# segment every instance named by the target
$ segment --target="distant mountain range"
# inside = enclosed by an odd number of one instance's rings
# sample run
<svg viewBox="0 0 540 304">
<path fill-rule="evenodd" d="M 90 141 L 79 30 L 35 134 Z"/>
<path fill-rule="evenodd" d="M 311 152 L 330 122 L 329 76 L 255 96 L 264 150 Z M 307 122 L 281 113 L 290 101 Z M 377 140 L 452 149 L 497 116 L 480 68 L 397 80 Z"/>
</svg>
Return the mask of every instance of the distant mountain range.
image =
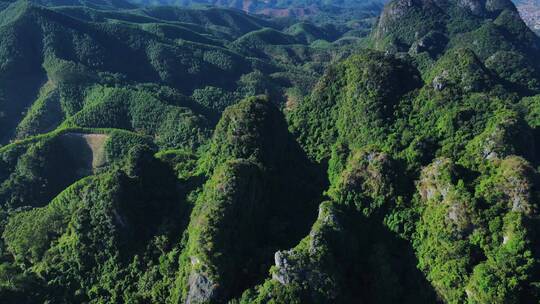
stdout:
<svg viewBox="0 0 540 304">
<path fill-rule="evenodd" d="M 188 7 L 210 5 L 227 7 L 239 9 L 246 12 L 260 14 L 275 17 L 286 17 L 309 18 L 312 16 L 326 16 L 340 12 L 354 15 L 357 8 L 365 15 L 366 10 L 371 11 L 377 14 L 382 10 L 382 6 L 389 1 L 383 0 L 343 0 L 339 1 L 319 0 L 217 0 L 133 0 L 129 2 L 144 5 L 169 5 L 190 6 Z M 538 34 L 540 31 L 540 0 L 514 0 L 515 5 L 526 24 Z"/>
<path fill-rule="evenodd" d="M 130 2 L 136 4 L 146 6 L 167 5 L 191 7 L 217 6 L 238 9 L 248 13 L 264 15 L 272 17 L 285 18 L 291 17 L 294 18 L 307 19 L 327 23 L 335 23 L 339 21 L 349 22 L 365 18 L 366 14 L 377 16 L 382 10 L 385 0 L 343 0 L 339 1 L 317 0 L 214 0 L 131 0 Z M 336 16 L 340 16 L 338 21 Z"/>
<path fill-rule="evenodd" d="M 359 1 L 351 0 L 336 1 L 314 0 L 230 0 L 134 0 L 130 2 L 146 5 L 168 5 L 191 6 L 199 6 L 203 5 L 220 6 L 235 8 L 251 13 L 264 12 L 274 12 L 281 15 L 287 11 L 292 14 L 295 13 L 302 14 L 320 10 L 322 8 L 353 8 L 361 6 L 370 5 L 375 3 L 380 4 L 387 2 L 382 0 L 361 0 Z"/>
</svg>

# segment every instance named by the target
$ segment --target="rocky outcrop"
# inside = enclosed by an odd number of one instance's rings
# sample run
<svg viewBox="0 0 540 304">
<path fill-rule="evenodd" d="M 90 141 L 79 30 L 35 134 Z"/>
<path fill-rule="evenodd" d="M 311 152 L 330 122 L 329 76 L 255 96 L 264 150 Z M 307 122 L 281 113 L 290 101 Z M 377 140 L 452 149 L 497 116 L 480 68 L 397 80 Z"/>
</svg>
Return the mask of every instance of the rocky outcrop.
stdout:
<svg viewBox="0 0 540 304">
<path fill-rule="evenodd" d="M 394 193 L 392 178 L 394 174 L 393 162 L 389 155 L 379 151 L 361 150 L 359 151 L 354 151 L 350 154 L 343 171 L 339 173 L 338 177 L 329 191 L 329 195 L 338 202 L 353 206 L 362 211 L 366 215 L 370 215 L 390 203 L 390 199 Z M 334 158 L 331 163 L 335 166 L 336 159 Z"/>
<path fill-rule="evenodd" d="M 425 35 L 432 30 L 437 30 L 431 25 L 431 20 L 428 22 L 418 22 L 417 18 L 425 13 L 426 18 L 433 18 L 436 24 L 438 19 L 441 21 L 445 19 L 444 12 L 434 1 L 428 0 L 396 0 L 388 3 L 382 13 L 379 19 L 373 34 L 374 39 L 376 43 L 376 47 L 380 49 L 386 49 L 389 42 L 394 43 L 403 43 L 409 47 L 415 40 Z M 400 31 L 399 27 L 406 28 L 406 31 Z"/>
<path fill-rule="evenodd" d="M 487 161 L 494 162 L 502 160 L 512 155 L 519 154 L 524 157 L 534 158 L 535 152 L 535 142 L 533 134 L 518 113 L 511 111 L 500 111 L 498 114 L 493 116 L 488 123 L 484 131 L 473 139 L 467 146 L 468 156 L 473 162 L 480 163 Z"/>
<path fill-rule="evenodd" d="M 439 196 L 445 199 L 449 192 L 452 186 L 452 181 L 454 173 L 454 167 L 452 161 L 447 158 L 439 158 L 434 160 L 431 164 L 423 169 L 421 175 L 419 182 L 417 183 L 417 187 L 423 200 L 428 201 L 438 196 Z"/>
<path fill-rule="evenodd" d="M 458 89 L 465 93 L 484 91 L 492 87 L 496 80 L 491 71 L 488 70 L 476 55 L 475 53 L 468 49 L 462 48 L 458 48 L 448 52 L 439 59 L 428 75 L 427 80 L 431 82 L 432 88 L 436 91 L 441 91 L 448 87 L 454 89 Z"/>
<path fill-rule="evenodd" d="M 455 24 L 451 24 L 451 20 L 463 23 L 463 27 L 456 31 L 472 31 L 485 21 L 495 18 L 504 11 L 516 12 L 516 8 L 510 0 L 393 0 L 386 5 L 373 32 L 373 38 L 376 48 L 389 51 L 407 52 L 414 54 L 419 53 L 426 49 L 426 45 L 431 44 L 426 39 L 428 34 L 433 31 L 449 35 L 455 34 Z M 440 54 L 446 45 L 445 41 L 437 41 L 437 44 L 431 46 L 430 55 L 435 53 Z M 457 21 L 460 17 L 464 21 Z"/>
<path fill-rule="evenodd" d="M 335 250 L 344 248 L 345 244 L 335 244 L 330 240 L 337 239 L 344 240 L 343 236 L 348 233 L 339 222 L 340 215 L 333 202 L 325 202 L 320 205 L 318 218 L 309 235 L 296 247 L 290 250 L 275 252 L 275 265 L 272 272 L 272 279 L 283 285 L 298 284 L 303 285 L 314 293 L 318 291 L 324 291 L 324 297 L 329 301 L 335 301 L 340 294 L 340 280 L 343 279 L 340 275 L 340 268 L 345 266 L 335 264 Z"/>
<path fill-rule="evenodd" d="M 512 2 L 508 0 L 458 0 L 458 6 L 465 9 L 474 15 L 484 17 L 495 17 L 499 15 L 502 11 L 506 9 L 516 11 L 516 9 Z"/>
<path fill-rule="evenodd" d="M 449 229 L 458 235 L 463 237 L 470 233 L 473 229 L 471 209 L 472 205 L 469 193 L 455 184 L 455 179 L 458 179 L 456 166 L 449 158 L 438 158 L 422 170 L 420 178 L 416 185 L 423 203 L 429 208 L 435 206 L 444 210 L 445 217 L 444 219 Z"/>
<path fill-rule="evenodd" d="M 531 216 L 537 212 L 539 198 L 536 189 L 538 186 L 538 177 L 535 171 L 528 162 L 521 158 L 512 156 L 503 160 L 500 165 L 498 175 L 498 188 L 502 190 L 508 202 L 508 208 L 512 211 L 517 212 Z"/>
<path fill-rule="evenodd" d="M 486 0 L 485 5 L 486 10 L 489 12 L 500 12 L 506 9 L 517 12 L 517 10 L 515 6 L 511 1 L 505 0 Z"/>
<path fill-rule="evenodd" d="M 432 85 L 433 89 L 437 91 L 441 91 L 447 87 L 449 74 L 448 71 L 449 70 L 443 70 L 442 73 L 441 73 L 433 78 Z"/>
<path fill-rule="evenodd" d="M 432 31 L 427 34 L 414 42 L 411 46 L 409 50 L 409 54 L 413 56 L 423 52 L 427 52 L 430 56 L 434 58 L 443 51 L 446 46 L 448 42 L 448 37 L 444 33 L 437 31 Z"/>
<path fill-rule="evenodd" d="M 459 0 L 458 2 L 458 6 L 462 8 L 464 8 L 473 14 L 479 16 L 483 15 L 485 12 L 485 8 L 484 1 L 474 0 Z"/>
<path fill-rule="evenodd" d="M 206 276 L 198 272 L 192 272 L 189 277 L 188 281 L 189 289 L 188 295 L 185 303 L 190 304 L 207 303 L 217 298 L 218 290 L 217 285 L 210 279 Z"/>
</svg>

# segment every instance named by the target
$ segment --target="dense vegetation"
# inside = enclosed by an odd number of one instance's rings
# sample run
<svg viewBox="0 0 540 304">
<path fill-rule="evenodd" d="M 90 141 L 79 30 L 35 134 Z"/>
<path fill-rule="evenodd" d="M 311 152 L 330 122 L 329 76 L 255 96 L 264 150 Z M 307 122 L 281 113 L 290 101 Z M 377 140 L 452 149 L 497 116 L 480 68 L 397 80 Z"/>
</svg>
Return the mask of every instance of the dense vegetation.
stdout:
<svg viewBox="0 0 540 304">
<path fill-rule="evenodd" d="M 540 39 L 524 25 L 511 1 L 390 1 L 369 36 L 340 10 L 324 12 L 340 19 L 328 25 L 322 21 L 264 18 L 229 9 L 209 8 L 138 7 L 123 1 L 15 1 L 0 6 L 0 303 L 496 303 L 535 303 L 540 301 L 540 159 L 537 155 L 540 143 Z M 276 1 L 275 8 L 311 5 L 312 1 Z M 333 5 L 349 9 L 357 1 L 342 1 Z"/>
<path fill-rule="evenodd" d="M 302 31 L 288 30 L 289 25 L 258 18 L 235 11 L 222 9 L 190 9 L 164 8 L 99 10 L 86 6 L 55 6 L 49 9 L 24 1 L 16 1 L 0 11 L 0 57 L 2 61 L 0 88 L 0 143 L 50 131 L 60 126 L 121 128 L 139 131 L 167 142 L 166 148 L 179 148 L 183 146 L 169 137 L 190 137 L 193 145 L 208 133 L 208 126 L 215 124 L 221 111 L 227 106 L 244 97 L 267 93 L 273 96 L 277 104 L 295 92 L 305 93 L 323 71 L 328 62 L 350 53 L 353 45 L 360 43 L 358 38 L 339 42 L 342 32 L 331 32 L 310 23 L 308 40 Z"/>
<path fill-rule="evenodd" d="M 232 0 L 131 0 L 130 2 L 147 6 L 166 5 L 172 5 L 188 7 L 200 7 L 215 6 L 232 8 L 255 14 L 287 19 L 291 18 L 303 20 L 307 20 L 318 23 L 325 23 L 339 26 L 343 26 L 368 22 L 372 18 L 378 15 L 386 1 L 382 0 L 274 0 L 270 1 L 258 0 L 246 0 L 242 1 Z"/>
</svg>

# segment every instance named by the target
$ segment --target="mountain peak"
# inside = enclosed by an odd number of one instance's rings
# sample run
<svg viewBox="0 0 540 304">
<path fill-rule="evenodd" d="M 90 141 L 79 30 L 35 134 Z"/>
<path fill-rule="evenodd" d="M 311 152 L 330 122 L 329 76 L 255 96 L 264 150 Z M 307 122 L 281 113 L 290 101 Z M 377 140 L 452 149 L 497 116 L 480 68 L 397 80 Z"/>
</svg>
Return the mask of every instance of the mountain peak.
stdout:
<svg viewBox="0 0 540 304">
<path fill-rule="evenodd" d="M 422 40 L 431 40 L 438 46 L 432 46 L 440 49 L 440 44 L 445 44 L 449 41 L 444 36 L 451 38 L 455 35 L 472 31 L 477 29 L 487 22 L 491 22 L 505 11 L 517 12 L 516 6 L 509 0 L 412 0 L 393 0 L 386 5 L 379 19 L 372 35 L 374 46 L 378 49 L 405 52 L 416 42 L 422 44 Z M 436 36 L 444 41 L 430 39 Z"/>
</svg>

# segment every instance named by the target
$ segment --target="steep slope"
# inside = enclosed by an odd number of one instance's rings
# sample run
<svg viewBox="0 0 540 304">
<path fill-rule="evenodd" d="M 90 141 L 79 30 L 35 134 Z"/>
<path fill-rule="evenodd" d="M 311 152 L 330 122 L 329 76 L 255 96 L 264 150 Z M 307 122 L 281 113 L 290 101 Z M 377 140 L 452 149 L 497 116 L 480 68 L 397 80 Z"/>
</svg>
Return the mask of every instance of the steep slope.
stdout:
<svg viewBox="0 0 540 304">
<path fill-rule="evenodd" d="M 178 229 L 182 229 L 182 214 L 188 207 L 182 199 L 182 193 L 176 185 L 176 178 L 167 167 L 153 159 L 151 152 L 146 148 L 139 146 L 130 150 L 129 157 L 123 170 L 114 170 L 84 179 L 65 190 L 45 207 L 17 214 L 4 230 L 4 239 L 17 264 L 26 269 L 26 275 L 34 278 L 36 284 L 29 302 L 42 301 L 65 302 L 101 301 L 110 303 L 132 301 L 136 297 L 122 288 L 133 283 L 139 278 L 120 270 L 126 267 L 137 269 L 141 258 L 154 262 L 159 254 L 151 249 L 157 246 L 163 249 L 169 248 L 168 239 L 175 239 Z M 3 299 L 9 302 L 22 301 L 30 291 L 21 286 L 16 286 L 9 294 L 9 288 L 3 288 Z M 158 270 L 151 266 L 152 271 Z"/>
<path fill-rule="evenodd" d="M 32 88 L 21 108 L 4 108 L 12 113 L 31 105 L 22 118 L 4 117 L 16 141 L 0 148 L 0 231 L 0 298 L 8 303 L 459 303 L 537 303 L 540 299 L 539 201 L 540 85 L 537 37 L 525 25 L 509 1 L 393 1 L 388 4 L 367 44 L 378 50 L 356 49 L 333 36 L 342 33 L 313 23 L 277 23 L 231 10 L 162 8 L 106 11 L 78 7 L 46 8 L 17 3 L 4 9 L 1 30 L 34 33 L 29 40 L 7 36 L 5 67 L 8 74 L 19 70 L 38 75 L 32 87 L 3 88 L 12 97 Z M 27 61 L 12 54 L 38 57 Z M 118 51 L 126 58 L 108 58 Z"/>
<path fill-rule="evenodd" d="M 510 65 L 504 72 L 491 62 L 493 54 L 511 48 L 526 58 L 534 60 L 529 54 L 536 48 L 537 40 L 525 26 L 519 35 L 499 36 L 487 44 L 478 43 L 480 39 L 489 39 L 490 28 L 506 23 L 497 21 L 514 15 L 513 11 L 503 10 L 494 15 L 496 21 L 485 21 L 454 37 L 448 32 L 450 44 L 437 50 L 430 66 L 420 66 L 423 70 L 415 75 L 413 66 L 419 62 L 407 56 L 364 52 L 327 71 L 310 97 L 289 114 L 293 129 L 308 153 L 315 159 L 329 160 L 330 196 L 334 202 L 353 206 L 370 220 L 380 223 L 410 242 L 422 271 L 441 300 L 447 303 L 509 303 L 534 302 L 537 296 L 538 241 L 537 237 L 538 173 L 534 168 L 539 160 L 535 153 L 538 139 L 535 114 L 536 97 L 520 99 L 535 92 L 529 84 L 537 82 L 532 73 L 517 81 L 522 65 Z M 453 20 L 440 3 L 406 3 L 397 1 L 388 5 L 373 39 L 377 43 L 383 37 L 399 37 L 406 49 L 416 43 L 409 34 L 420 30 L 414 27 L 397 27 L 402 20 L 421 21 L 417 13 L 439 16 L 432 19 L 443 23 L 443 15 Z M 272 279 L 252 292 L 247 299 L 262 301 L 281 299 L 283 293 L 272 292 L 277 284 L 285 290 L 285 294 L 300 302 L 315 286 L 301 287 L 286 278 L 315 271 L 328 274 L 328 270 L 310 262 L 298 270 L 294 266 L 302 255 L 295 249 L 283 257 L 277 257 Z M 433 30 L 432 23 L 417 23 L 428 31 Z M 336 299 L 324 294 L 323 300 L 307 300 L 326 302 Z M 481 16 L 494 13 L 487 10 L 479 10 Z M 470 35 L 475 36 L 474 44 L 464 38 Z M 537 65 L 534 61 L 527 64 L 534 69 Z"/>
<path fill-rule="evenodd" d="M 26 206 L 43 206 L 69 185 L 82 178 L 90 175 L 125 158 L 125 154 L 133 145 L 142 143 L 151 144 L 151 140 L 129 132 L 105 130 L 66 129 L 59 132 L 52 133 L 26 141 L 5 146 L 0 149 L 0 162 L 2 166 L 0 176 L 0 195 L 5 209 L 14 209 Z M 96 131 L 101 133 L 91 133 Z"/>
<path fill-rule="evenodd" d="M 0 143 L 4 144 L 12 140 L 47 132 L 63 126 L 122 128 L 137 131 L 156 137 L 156 141 L 167 142 L 163 148 L 196 147 L 205 137 L 206 120 L 217 121 L 216 116 L 225 107 L 216 104 L 226 102 L 226 106 L 245 96 L 268 92 L 278 99 L 288 87 L 295 86 L 301 70 L 317 76 L 315 68 L 301 66 L 307 62 L 319 62 L 324 65 L 324 56 L 331 51 L 312 49 L 305 44 L 299 48 L 310 55 L 288 55 L 288 49 L 298 48 L 302 42 L 271 28 L 277 26 L 268 21 L 231 10 L 209 9 L 150 8 L 138 10 L 122 10 L 106 11 L 83 7 L 58 7 L 47 9 L 21 0 L 11 4 L 1 12 L 1 72 L 3 79 L 0 86 Z M 180 133 L 176 143 L 169 141 L 175 136 L 168 131 L 181 133 L 201 128 L 195 138 L 185 139 Z M 161 126 L 141 126 L 151 121 L 162 121 Z M 283 54 L 281 61 L 271 57 L 276 51 Z M 251 48 L 265 50 L 258 53 L 245 47 L 248 40 Z M 113 108 L 120 113 L 103 113 L 106 107 L 108 112 Z M 281 73 L 276 77 L 270 77 L 270 73 Z"/>
<path fill-rule="evenodd" d="M 240 295 L 242 291 L 260 281 L 268 268 L 276 248 L 291 246 L 305 234 L 313 217 L 322 183 L 288 132 L 282 116 L 267 100 L 252 98 L 227 109 L 216 129 L 208 154 L 203 156 L 201 169 L 211 174 L 195 204 L 188 230 L 188 244 L 181 258 L 181 267 L 178 282 L 179 302 L 199 303 L 206 302 L 221 302 Z"/>
<path fill-rule="evenodd" d="M 199 161 L 199 175 L 192 175 L 181 181 L 177 180 L 169 166 L 154 158 L 150 149 L 142 144 L 134 144 L 123 159 L 118 160 L 99 174 L 88 177 L 70 186 L 45 206 L 15 214 L 5 227 L 4 236 L 7 251 L 12 254 L 15 264 L 36 280 L 35 298 L 53 301 L 88 301 L 125 302 L 137 298 L 155 302 L 223 302 L 240 294 L 263 279 L 277 249 L 291 246 L 307 233 L 316 213 L 316 206 L 323 184 L 316 171 L 289 134 L 282 114 L 267 100 L 253 97 L 227 109 L 214 134 L 210 148 Z M 21 298 L 28 292 L 23 284 L 0 290 L 10 295 L 9 301 Z M 147 292 L 136 287 L 143 281 L 152 282 Z M 167 273 L 158 270 L 164 259 L 168 260 Z M 135 267 L 136 272 L 125 272 L 126 267 Z M 121 286 L 129 286 L 130 291 L 120 290 Z M 74 287 L 81 292 L 72 294 Z M 154 246 L 160 246 L 157 253 Z"/>
<path fill-rule="evenodd" d="M 483 60 L 489 60 L 494 68 L 499 68 L 507 58 L 516 57 L 517 64 L 530 71 L 528 76 L 536 77 L 535 73 L 538 68 L 539 62 L 533 54 L 537 53 L 540 47 L 540 40 L 525 24 L 521 19 L 514 5 L 509 1 L 482 2 L 468 1 L 392 1 L 384 10 L 372 35 L 373 45 L 378 49 L 396 52 L 405 52 L 413 56 L 423 70 L 433 64 L 433 60 L 437 58 L 447 50 L 453 48 L 470 48 Z M 524 57 L 528 60 L 519 59 Z"/>
</svg>

